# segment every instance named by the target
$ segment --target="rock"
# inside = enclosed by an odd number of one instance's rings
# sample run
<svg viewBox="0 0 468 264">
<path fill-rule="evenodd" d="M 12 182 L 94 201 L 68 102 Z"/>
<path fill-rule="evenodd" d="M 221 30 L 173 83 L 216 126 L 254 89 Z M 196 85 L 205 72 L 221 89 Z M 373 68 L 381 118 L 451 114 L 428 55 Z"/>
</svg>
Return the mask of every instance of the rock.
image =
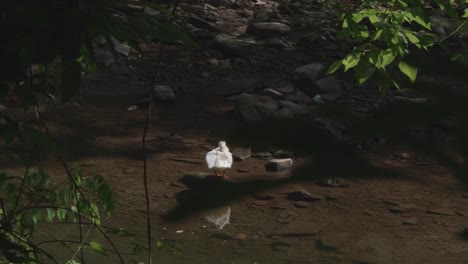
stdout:
<svg viewBox="0 0 468 264">
<path fill-rule="evenodd" d="M 375 214 L 375 212 L 369 209 L 367 209 L 362 212 L 365 214 L 371 216 Z"/>
<path fill-rule="evenodd" d="M 456 214 L 452 210 L 445 208 L 434 208 L 436 209 L 431 209 L 427 210 L 427 213 L 432 214 L 440 215 L 444 215 L 448 216 Z"/>
<path fill-rule="evenodd" d="M 320 94 L 321 98 L 326 102 L 330 102 L 338 100 L 342 95 L 341 93 L 330 93 L 326 94 Z"/>
<path fill-rule="evenodd" d="M 150 16 L 154 16 L 159 14 L 159 12 L 152 8 L 148 7 L 144 7 L 144 12 L 145 14 Z"/>
<path fill-rule="evenodd" d="M 240 233 L 236 235 L 233 237 L 235 240 L 245 240 L 247 237 L 248 236 L 244 233 Z"/>
<path fill-rule="evenodd" d="M 120 42 L 120 41 L 115 38 L 116 37 L 111 36 L 111 40 L 113 44 L 114 48 L 115 51 L 123 55 L 128 57 L 129 53 L 133 50 L 132 49 L 128 44 Z"/>
<path fill-rule="evenodd" d="M 309 201 L 307 202 L 321 200 L 322 198 L 322 197 L 317 195 L 311 194 L 303 190 L 298 190 L 300 191 L 295 191 L 287 193 L 287 199 L 295 201 Z"/>
<path fill-rule="evenodd" d="M 272 156 L 273 155 L 269 152 L 257 152 L 252 154 L 252 157 L 263 159 L 270 159 Z"/>
<path fill-rule="evenodd" d="M 299 201 L 295 203 L 295 206 L 299 208 L 307 208 L 309 207 L 309 203 L 304 201 Z"/>
<path fill-rule="evenodd" d="M 321 93 L 332 93 L 341 92 L 342 90 L 342 86 L 341 81 L 336 78 L 337 77 L 329 76 L 331 77 L 326 77 L 322 79 L 316 81 L 315 84 Z"/>
<path fill-rule="evenodd" d="M 310 110 L 309 106 L 305 104 L 297 104 L 297 105 L 290 108 L 294 115 L 299 116 L 308 114 Z"/>
<path fill-rule="evenodd" d="M 234 147 L 232 151 L 232 154 L 235 159 L 239 161 L 242 161 L 250 157 L 251 155 L 251 149 L 249 148 Z"/>
<path fill-rule="evenodd" d="M 155 85 L 153 88 L 154 97 L 156 101 L 161 101 L 165 102 L 170 101 L 174 101 L 176 98 L 175 94 L 169 86 L 161 85 Z"/>
<path fill-rule="evenodd" d="M 414 225 L 418 223 L 419 221 L 420 220 L 416 217 L 410 217 L 412 218 L 408 218 L 404 220 L 402 224 L 405 225 Z"/>
<path fill-rule="evenodd" d="M 395 90 L 395 95 L 398 96 L 406 97 L 411 98 L 416 98 L 417 96 L 417 91 L 413 89 L 405 88 L 401 89 L 400 89 L 396 91 Z"/>
<path fill-rule="evenodd" d="M 294 250 L 294 248 L 290 243 L 283 241 L 275 241 L 275 242 L 271 244 L 272 249 L 273 251 L 290 252 Z"/>
<path fill-rule="evenodd" d="M 263 45 L 268 48 L 275 48 L 282 49 L 288 47 L 288 44 L 286 43 L 280 39 L 276 38 L 271 38 L 263 41 Z"/>
<path fill-rule="evenodd" d="M 400 152 L 398 153 L 394 153 L 394 157 L 401 159 L 410 159 L 411 157 L 412 156 L 408 153 L 404 152 Z"/>
<path fill-rule="evenodd" d="M 327 233 L 320 236 L 320 245 L 326 248 L 335 250 L 341 247 L 351 238 L 351 234 L 347 233 L 338 233 L 330 232 L 332 233 Z"/>
<path fill-rule="evenodd" d="M 237 110 L 241 115 L 243 120 L 247 122 L 251 122 L 264 120 L 269 118 L 273 116 L 279 106 L 278 102 L 269 97 L 263 96 L 255 96 L 248 94 L 243 94 L 239 95 L 237 102 Z"/>
<path fill-rule="evenodd" d="M 297 106 L 298 104 L 291 101 L 280 100 L 279 102 L 280 106 L 284 107 L 288 107 L 291 108 Z"/>
<path fill-rule="evenodd" d="M 127 111 L 130 111 L 128 112 L 133 111 L 134 111 L 139 108 L 138 107 L 137 105 L 133 105 L 131 106 L 128 108 L 127 107 Z M 1 109 L 0 107 L 0 111 L 1 113 Z"/>
<path fill-rule="evenodd" d="M 198 17 L 193 16 L 188 18 L 187 17 L 187 22 L 193 25 L 198 28 L 202 28 L 207 30 L 211 32 L 219 32 L 221 31 L 219 27 L 216 25 Z"/>
<path fill-rule="evenodd" d="M 290 93 L 294 93 L 295 89 L 294 86 L 290 85 L 285 85 L 287 86 L 282 86 L 276 89 L 278 90 L 278 91 L 283 93 L 286 94 Z"/>
<path fill-rule="evenodd" d="M 408 212 L 413 211 L 416 209 L 416 205 L 411 203 L 407 204 L 402 204 L 395 206 L 389 210 L 392 212 L 397 213 L 404 213 Z"/>
<path fill-rule="evenodd" d="M 265 200 L 258 200 L 251 203 L 252 204 L 258 206 L 265 206 L 269 204 L 269 202 Z"/>
<path fill-rule="evenodd" d="M 282 159 L 285 158 L 293 158 L 294 156 L 294 154 L 292 152 L 284 150 L 277 150 L 273 153 L 273 157 L 276 158 Z"/>
<path fill-rule="evenodd" d="M 236 80 L 214 80 L 209 82 L 204 88 L 199 91 L 204 94 L 224 96 L 229 96 L 236 95 L 244 93 L 249 93 L 254 92 L 257 88 L 257 84 L 258 84 L 257 80 L 253 79 L 240 79 Z M 237 100 L 239 99 L 237 96 Z"/>
<path fill-rule="evenodd" d="M 273 159 L 265 165 L 266 170 L 270 172 L 275 171 L 283 171 L 288 169 L 292 167 L 293 163 L 292 159 L 288 158 L 289 159 Z"/>
<path fill-rule="evenodd" d="M 191 35 L 192 39 L 198 40 L 196 39 L 211 39 L 213 36 L 213 34 L 207 30 L 205 29 L 197 28 L 190 30 L 190 37 Z"/>
<path fill-rule="evenodd" d="M 303 222 L 297 221 L 283 226 L 272 233 L 271 235 L 280 236 L 311 236 L 316 235 L 322 230 L 322 226 L 321 226 L 317 223 L 307 222 Z"/>
<path fill-rule="evenodd" d="M 278 97 L 282 97 L 285 95 L 283 94 L 282 93 L 270 88 L 267 89 L 264 89 L 263 92 L 263 94 L 268 95 L 270 95 Z"/>
<path fill-rule="evenodd" d="M 246 56 L 252 52 L 253 52 L 253 48 L 257 45 L 257 41 L 250 39 L 238 39 L 221 34 L 214 37 L 213 41 L 213 45 L 222 51 L 229 54 L 236 56 Z"/>
<path fill-rule="evenodd" d="M 262 22 L 258 23 L 254 23 L 248 26 L 247 31 L 247 33 L 255 36 L 262 37 L 271 37 L 280 36 L 285 34 L 291 31 L 290 27 L 284 24 L 277 22 Z"/>
<path fill-rule="evenodd" d="M 278 202 L 280 203 L 276 203 L 272 204 L 270 208 L 276 210 L 285 210 L 289 208 L 290 204 L 287 202 Z"/>
<path fill-rule="evenodd" d="M 418 104 L 422 104 L 427 102 L 429 100 L 426 98 L 410 98 L 399 96 L 394 96 L 394 99 L 397 101 L 410 102 Z"/>
<path fill-rule="evenodd" d="M 298 68 L 297 67 L 295 71 L 298 76 L 308 81 L 313 81 L 315 82 L 320 75 L 325 71 L 325 67 L 320 63 L 313 63 L 311 64 L 305 65 Z"/>
<path fill-rule="evenodd" d="M 294 112 L 290 109 L 292 108 L 284 107 L 280 109 L 274 114 L 274 118 L 277 119 L 283 120 L 286 119 L 290 119 L 294 118 Z"/>
<path fill-rule="evenodd" d="M 319 41 L 323 39 L 322 38 L 321 35 L 317 32 L 310 32 L 305 35 L 299 40 L 298 45 L 305 46 L 313 45 L 314 44 L 318 44 Z"/>
<path fill-rule="evenodd" d="M 224 186 L 232 184 L 232 180 L 222 178 L 222 177 L 213 176 L 212 174 L 203 172 L 187 172 L 179 181 L 179 182 L 188 187 L 193 189 L 214 188 L 222 186 Z"/>
<path fill-rule="evenodd" d="M 298 94 L 294 95 L 290 94 L 291 95 L 286 95 L 284 99 L 294 102 L 298 103 L 309 104 L 314 103 L 314 101 L 311 97 L 304 94 Z"/>
<path fill-rule="evenodd" d="M 321 104 L 325 103 L 325 100 L 323 99 L 321 95 L 318 94 L 312 98 L 315 103 Z"/>
<path fill-rule="evenodd" d="M 333 187 L 348 187 L 349 185 L 349 184 L 345 182 L 342 178 L 331 178 L 327 179 L 321 179 L 319 183 L 324 186 Z"/>
</svg>

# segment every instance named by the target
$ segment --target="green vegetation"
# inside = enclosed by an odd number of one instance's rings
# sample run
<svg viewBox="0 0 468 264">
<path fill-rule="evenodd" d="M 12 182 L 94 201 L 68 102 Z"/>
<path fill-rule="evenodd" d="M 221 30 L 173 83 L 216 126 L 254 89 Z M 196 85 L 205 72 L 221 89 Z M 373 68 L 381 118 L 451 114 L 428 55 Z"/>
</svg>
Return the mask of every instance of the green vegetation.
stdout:
<svg viewBox="0 0 468 264">
<path fill-rule="evenodd" d="M 398 80 L 399 76 L 392 73 L 393 66 L 398 66 L 399 71 L 413 82 L 416 80 L 419 65 L 414 65 L 407 61 L 406 57 L 415 49 L 423 50 L 429 52 L 431 48 L 443 48 L 447 56 L 451 56 L 453 61 L 463 64 L 468 64 L 468 52 L 466 38 L 459 34 L 468 28 L 468 1 L 464 0 L 458 1 L 424 1 L 414 0 L 380 1 L 363 0 L 359 1 L 324 1 L 331 6 L 338 12 L 342 30 L 337 35 L 341 37 L 355 40 L 355 48 L 343 59 L 335 62 L 328 68 L 328 73 L 333 73 L 343 67 L 345 72 L 353 68 L 358 85 L 362 85 L 372 77 L 376 75 L 380 90 L 384 92 L 391 87 L 399 88 Z M 445 35 L 435 33 L 431 16 L 441 12 L 450 15 L 450 32 Z"/>
</svg>

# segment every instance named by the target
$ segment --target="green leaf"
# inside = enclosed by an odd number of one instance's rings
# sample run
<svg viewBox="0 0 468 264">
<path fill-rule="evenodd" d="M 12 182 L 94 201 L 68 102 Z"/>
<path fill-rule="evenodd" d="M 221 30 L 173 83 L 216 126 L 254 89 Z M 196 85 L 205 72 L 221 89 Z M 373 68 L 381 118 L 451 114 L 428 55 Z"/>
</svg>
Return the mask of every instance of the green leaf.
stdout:
<svg viewBox="0 0 468 264">
<path fill-rule="evenodd" d="M 107 255 L 107 253 L 102 245 L 96 242 L 90 242 L 89 245 L 90 249 L 91 249 L 97 252 L 102 254 Z"/>
<path fill-rule="evenodd" d="M 52 222 L 53 218 L 54 220 L 55 214 L 55 210 L 50 208 L 47 208 L 46 211 L 46 221 L 48 222 Z"/>
<path fill-rule="evenodd" d="M 59 197 L 60 199 L 64 205 L 68 203 L 70 196 L 70 191 L 67 189 L 63 189 L 59 191 Z"/>
<path fill-rule="evenodd" d="M 468 9 L 467 7 L 464 11 L 464 15 L 463 13 L 462 18 L 468 18 Z"/>
<path fill-rule="evenodd" d="M 385 50 L 375 51 L 371 52 L 370 57 L 370 62 L 376 66 L 378 68 L 384 69 L 386 66 L 393 62 L 396 57 L 394 53 L 391 49 L 387 49 Z"/>
<path fill-rule="evenodd" d="M 422 8 L 415 8 L 411 10 L 411 12 L 407 14 L 416 22 L 420 25 L 429 30 L 431 30 L 431 25 L 430 21 L 429 16 Z"/>
<path fill-rule="evenodd" d="M 401 60 L 399 64 L 399 68 L 401 72 L 407 76 L 413 83 L 416 79 L 418 69 L 414 67 L 405 62 L 406 61 Z"/>
<path fill-rule="evenodd" d="M 326 73 L 327 74 L 331 74 L 335 72 L 340 68 L 341 68 L 342 64 L 342 60 L 338 60 L 340 61 L 337 61 L 331 64 L 328 69 Z"/>
<path fill-rule="evenodd" d="M 418 37 L 417 37 L 413 34 L 414 33 L 406 32 L 404 34 L 409 41 L 413 44 L 415 44 L 418 48 L 422 45 L 420 45 L 420 41 Z"/>
<path fill-rule="evenodd" d="M 344 70 L 345 72 L 350 69 L 356 66 L 359 62 L 360 54 L 353 53 L 351 54 L 350 54 L 346 57 L 343 59 L 342 64 L 343 64 L 345 68 Z"/>
<path fill-rule="evenodd" d="M 365 83 L 374 73 L 375 69 L 371 64 L 368 57 L 363 57 L 360 61 L 356 67 L 354 68 L 355 76 L 357 80 L 359 85 L 361 85 Z"/>
<path fill-rule="evenodd" d="M 374 26 L 380 23 L 380 20 L 378 16 L 376 15 L 370 15 L 368 18 L 369 20 Z"/>
<path fill-rule="evenodd" d="M 60 209 L 57 209 L 57 216 L 59 220 L 59 221 L 64 222 L 67 220 L 67 210 L 62 208 L 58 208 Z"/>
<path fill-rule="evenodd" d="M 39 209 L 36 208 L 32 210 L 32 214 L 31 217 L 34 224 L 35 225 L 37 225 L 39 222 L 41 218 L 41 213 Z"/>
</svg>

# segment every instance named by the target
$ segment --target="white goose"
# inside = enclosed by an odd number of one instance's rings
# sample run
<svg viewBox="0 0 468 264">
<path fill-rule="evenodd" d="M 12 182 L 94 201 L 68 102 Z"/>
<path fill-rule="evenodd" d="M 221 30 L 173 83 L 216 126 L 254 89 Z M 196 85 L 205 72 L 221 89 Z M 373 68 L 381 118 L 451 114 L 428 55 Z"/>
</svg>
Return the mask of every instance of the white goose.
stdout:
<svg viewBox="0 0 468 264">
<path fill-rule="evenodd" d="M 209 169 L 213 169 L 215 170 L 216 176 L 221 176 L 219 177 L 227 178 L 226 174 L 226 170 L 227 168 L 231 168 L 233 161 L 232 155 L 227 146 L 225 141 L 220 141 L 219 143 L 219 147 L 215 149 L 214 149 L 206 154 L 206 161 Z M 219 174 L 217 170 L 222 169 L 223 171 L 222 175 Z"/>
</svg>

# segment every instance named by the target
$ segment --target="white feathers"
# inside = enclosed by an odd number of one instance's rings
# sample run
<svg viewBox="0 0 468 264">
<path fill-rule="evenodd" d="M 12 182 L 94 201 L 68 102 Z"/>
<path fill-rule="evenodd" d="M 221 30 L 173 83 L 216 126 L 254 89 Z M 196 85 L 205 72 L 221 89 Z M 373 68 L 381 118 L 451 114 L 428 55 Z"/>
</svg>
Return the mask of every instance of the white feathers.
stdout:
<svg viewBox="0 0 468 264">
<path fill-rule="evenodd" d="M 206 161 L 209 169 L 222 169 L 231 168 L 231 166 L 233 162 L 232 154 L 230 153 L 229 149 L 226 145 L 226 141 L 220 141 L 219 143 L 219 147 L 215 149 L 214 149 L 206 154 Z"/>
</svg>

